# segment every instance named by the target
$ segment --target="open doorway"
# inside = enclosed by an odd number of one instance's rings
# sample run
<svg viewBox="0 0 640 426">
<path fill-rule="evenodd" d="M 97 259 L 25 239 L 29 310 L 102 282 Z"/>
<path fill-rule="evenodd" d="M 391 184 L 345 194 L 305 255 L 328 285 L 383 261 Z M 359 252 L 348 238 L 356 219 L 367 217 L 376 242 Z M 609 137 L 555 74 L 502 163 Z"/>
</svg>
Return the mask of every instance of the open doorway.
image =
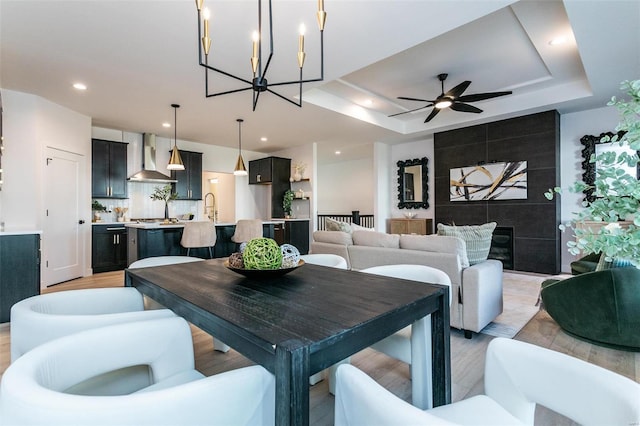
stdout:
<svg viewBox="0 0 640 426">
<path fill-rule="evenodd" d="M 204 171 L 202 187 L 203 189 L 203 219 L 215 220 L 216 223 L 230 223 L 235 224 L 235 179 L 234 174 L 208 171 Z"/>
</svg>

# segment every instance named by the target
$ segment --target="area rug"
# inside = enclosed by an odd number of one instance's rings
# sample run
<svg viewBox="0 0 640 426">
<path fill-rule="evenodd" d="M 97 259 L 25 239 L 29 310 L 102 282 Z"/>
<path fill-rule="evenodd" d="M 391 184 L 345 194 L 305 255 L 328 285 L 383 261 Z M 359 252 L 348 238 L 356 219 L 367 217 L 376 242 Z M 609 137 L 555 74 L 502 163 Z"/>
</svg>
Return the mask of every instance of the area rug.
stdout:
<svg viewBox="0 0 640 426">
<path fill-rule="evenodd" d="M 512 338 L 524 327 L 539 310 L 539 306 L 536 306 L 541 283 L 549 277 L 538 275 L 531 275 L 523 273 L 507 272 L 503 272 L 503 313 L 481 330 L 481 333 L 493 336 Z"/>
</svg>

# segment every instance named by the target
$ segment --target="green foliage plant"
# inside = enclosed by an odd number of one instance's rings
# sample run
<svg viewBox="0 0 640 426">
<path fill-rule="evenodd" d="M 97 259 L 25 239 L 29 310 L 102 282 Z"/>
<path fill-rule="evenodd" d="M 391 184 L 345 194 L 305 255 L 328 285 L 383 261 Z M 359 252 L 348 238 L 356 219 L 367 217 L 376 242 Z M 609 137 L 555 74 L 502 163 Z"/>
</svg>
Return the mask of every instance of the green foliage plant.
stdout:
<svg viewBox="0 0 640 426">
<path fill-rule="evenodd" d="M 616 107 L 622 119 L 615 129 L 616 133 L 613 137 L 605 136 L 600 142 L 611 142 L 630 149 L 633 153 L 623 152 L 617 154 L 612 151 L 603 152 L 597 155 L 592 155 L 589 161 L 597 164 L 595 183 L 590 186 L 581 181 L 576 182 L 569 188 L 569 192 L 580 193 L 589 188 L 594 189 L 594 201 L 583 201 L 583 209 L 573 213 L 574 217 L 568 224 L 559 226 L 562 231 L 572 227 L 576 239 L 567 243 L 570 253 L 574 255 L 596 253 L 603 253 L 607 262 L 617 259 L 627 260 L 637 267 L 640 267 L 640 182 L 637 178 L 626 173 L 624 167 L 636 167 L 639 161 L 637 153 L 640 148 L 640 80 L 622 82 L 621 89 L 629 95 L 629 100 L 613 98 L 607 105 Z M 586 221 L 602 222 L 605 226 L 591 228 L 578 225 Z M 557 187 L 547 191 L 544 196 L 550 200 L 563 190 Z M 633 221 L 629 225 L 621 226 L 621 220 Z"/>
<path fill-rule="evenodd" d="M 291 215 L 292 209 L 292 201 L 294 198 L 294 192 L 290 189 L 285 192 L 285 193 L 283 197 L 283 208 L 285 215 Z"/>
<path fill-rule="evenodd" d="M 172 188 L 170 184 L 161 187 L 159 186 L 155 187 L 153 192 L 150 196 L 151 199 L 155 201 L 164 201 L 165 204 L 177 198 L 177 193 L 172 192 Z"/>
<path fill-rule="evenodd" d="M 93 200 L 92 205 L 92 210 L 94 211 L 101 212 L 106 211 L 106 207 L 96 200 Z"/>
</svg>

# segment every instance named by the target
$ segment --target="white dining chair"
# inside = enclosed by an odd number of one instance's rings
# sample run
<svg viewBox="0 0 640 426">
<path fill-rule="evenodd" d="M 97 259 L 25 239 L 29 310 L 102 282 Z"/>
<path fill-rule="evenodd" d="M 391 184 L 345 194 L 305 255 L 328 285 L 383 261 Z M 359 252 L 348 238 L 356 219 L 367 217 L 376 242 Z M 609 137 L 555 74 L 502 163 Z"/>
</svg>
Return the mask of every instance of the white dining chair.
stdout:
<svg viewBox="0 0 640 426">
<path fill-rule="evenodd" d="M 133 269 L 166 265 L 184 263 L 203 261 L 205 259 L 187 256 L 158 256 L 156 257 L 151 257 L 138 260 L 129 265 L 129 269 Z M 226 353 L 230 350 L 229 346 L 212 335 L 212 337 L 214 350 L 221 352 Z M 165 308 L 157 302 L 145 296 L 145 306 L 148 308 L 158 309 L 159 308 Z"/>
<path fill-rule="evenodd" d="M 424 377 L 428 382 L 424 384 L 426 389 L 432 389 L 431 360 L 431 339 L 427 338 L 427 346 L 423 348 L 411 347 L 411 326 L 407 326 L 394 334 L 372 345 L 371 348 L 410 365 L 412 369 L 420 369 L 415 372 L 417 376 Z M 359 272 L 429 283 L 449 286 L 449 306 L 451 302 L 450 279 L 443 271 L 424 265 L 401 264 L 397 265 L 385 265 L 368 268 Z M 424 351 L 427 355 L 428 365 L 412 365 L 413 351 Z M 338 363 L 330 368 L 330 392 L 335 393 L 335 369 L 342 363 Z M 427 334 L 431 335 L 430 321 L 427 321 Z M 413 395 L 417 393 L 416 389 L 418 384 L 412 381 L 414 391 Z"/>
<path fill-rule="evenodd" d="M 613 372 L 570 356 L 531 344 L 504 338 L 495 338 L 488 346 L 485 365 L 485 394 L 476 396 L 450 404 L 423 411 L 398 398 L 354 366 L 344 365 L 338 369 L 335 405 L 335 426 L 375 425 L 380 426 L 425 424 L 434 425 L 533 425 L 536 404 L 542 405 L 579 424 L 588 425 L 631 425 L 640 424 L 640 384 Z"/>
<path fill-rule="evenodd" d="M 169 309 L 151 310 L 144 310 L 143 296 L 135 288 L 104 288 L 63 291 L 33 296 L 12 305 L 10 316 L 11 331 L 10 336 L 12 362 L 34 348 L 51 340 L 82 331 L 114 324 L 175 316 Z"/>
<path fill-rule="evenodd" d="M 86 331 L 52 341 L 42 345 L 26 354 L 8 367 L 3 376 L 0 386 L 0 424 L 5 425 L 147 425 L 273 425 L 275 420 L 275 381 L 273 375 L 260 366 L 252 366 L 206 377 L 195 369 L 192 338 L 189 324 L 179 316 L 156 320 L 114 325 Z M 110 372 L 117 371 L 132 366 L 143 366 L 148 370 L 148 385 L 132 393 L 122 393 L 106 396 L 83 392 L 83 383 Z"/>
<path fill-rule="evenodd" d="M 306 263 L 337 268 L 340 269 L 348 269 L 347 263 L 345 259 L 341 256 L 333 254 L 308 254 L 306 255 L 302 255 L 301 257 Z"/>
<path fill-rule="evenodd" d="M 306 263 L 336 268 L 339 269 L 348 269 L 346 260 L 342 257 L 337 255 L 331 254 L 306 254 L 299 257 Z M 324 371 L 320 371 L 310 376 L 309 382 L 312 386 L 323 380 L 325 375 Z"/>
</svg>

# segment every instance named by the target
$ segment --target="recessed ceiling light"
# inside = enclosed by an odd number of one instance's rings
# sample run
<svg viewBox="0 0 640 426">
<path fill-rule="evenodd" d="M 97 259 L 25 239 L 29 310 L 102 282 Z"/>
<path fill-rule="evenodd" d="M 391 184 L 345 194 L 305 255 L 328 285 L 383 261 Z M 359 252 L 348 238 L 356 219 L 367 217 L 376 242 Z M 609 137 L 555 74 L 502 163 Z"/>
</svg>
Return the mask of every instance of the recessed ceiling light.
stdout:
<svg viewBox="0 0 640 426">
<path fill-rule="evenodd" d="M 341 151 L 335 151 L 336 156 L 337 155 L 340 155 L 341 153 Z"/>
<path fill-rule="evenodd" d="M 266 137 L 262 137 L 259 139 L 263 142 L 269 141 L 268 140 L 268 138 Z"/>
<path fill-rule="evenodd" d="M 556 37 L 549 41 L 549 45 L 550 45 L 554 46 L 563 44 L 567 42 L 567 41 L 566 37 L 562 36 L 558 36 L 560 37 Z"/>
<path fill-rule="evenodd" d="M 167 122 L 163 122 L 165 123 L 162 123 L 162 126 L 166 128 L 170 128 L 171 126 L 171 124 Z"/>
<path fill-rule="evenodd" d="M 371 99 L 368 99 L 364 100 L 363 104 L 366 106 L 372 106 L 373 104 L 373 100 Z"/>
<path fill-rule="evenodd" d="M 83 90 L 81 91 L 87 90 L 87 86 L 85 84 L 81 83 L 77 82 L 79 83 L 74 83 L 73 86 L 76 90 Z"/>
</svg>

